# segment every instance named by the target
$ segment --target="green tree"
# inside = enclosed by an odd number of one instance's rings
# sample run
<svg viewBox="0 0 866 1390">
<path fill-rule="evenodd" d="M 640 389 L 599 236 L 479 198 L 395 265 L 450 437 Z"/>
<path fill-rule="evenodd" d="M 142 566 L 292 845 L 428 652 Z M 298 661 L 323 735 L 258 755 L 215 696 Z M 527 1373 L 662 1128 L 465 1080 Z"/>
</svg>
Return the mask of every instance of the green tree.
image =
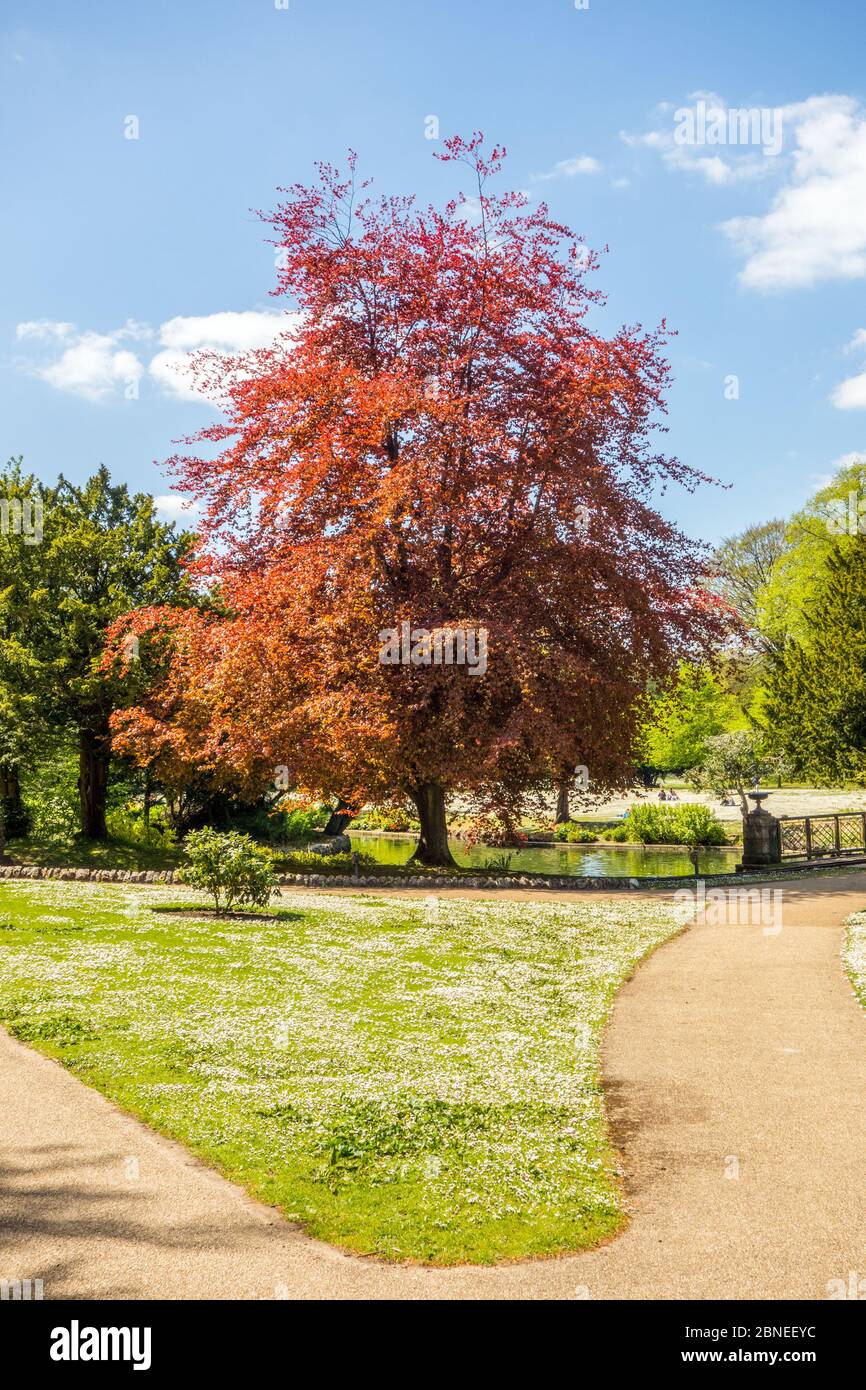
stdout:
<svg viewBox="0 0 866 1390">
<path fill-rule="evenodd" d="M 7 835 L 19 835 L 26 829 L 26 819 L 21 800 L 21 784 L 18 777 L 18 771 L 33 724 L 32 704 L 17 689 L 0 678 L 0 858 L 6 850 Z M 0 666 L 4 662 L 0 643 Z"/>
<path fill-rule="evenodd" d="M 696 790 L 705 790 L 722 797 L 733 791 L 737 792 L 743 817 L 750 811 L 745 788 L 754 785 L 767 775 L 782 772 L 780 760 L 765 751 L 761 734 L 754 730 L 742 729 L 737 731 L 717 735 L 707 740 L 702 759 L 689 773 L 689 781 Z"/>
<path fill-rule="evenodd" d="M 761 621 L 766 593 L 778 565 L 789 548 L 788 523 L 780 518 L 749 527 L 744 532 L 723 541 L 714 554 L 714 564 L 717 570 L 714 587 L 736 612 L 744 625 L 747 644 L 759 651 L 766 650 L 770 644 L 770 634 L 761 630 Z"/>
<path fill-rule="evenodd" d="M 786 547 L 772 567 L 769 579 L 760 592 L 757 608 L 757 620 L 766 648 L 775 653 L 780 653 L 789 640 L 809 644 L 815 632 L 814 619 L 815 600 L 839 552 L 854 546 L 866 531 L 866 456 L 847 459 L 828 484 L 817 491 L 802 510 L 795 514 L 788 524 Z"/>
<path fill-rule="evenodd" d="M 105 466 L 80 487 L 61 477 L 53 487 L 42 487 L 23 472 L 20 460 L 12 460 L 0 476 L 0 497 L 39 504 L 39 526 L 6 528 L 0 536 L 0 633 L 10 649 L 17 650 L 16 683 L 19 695 L 34 702 L 42 719 L 55 728 L 73 729 L 78 743 L 81 832 L 90 839 L 106 838 L 105 808 L 111 752 L 109 730 L 110 713 L 131 698 L 131 684 L 118 669 L 104 670 L 100 663 L 105 633 L 110 623 L 132 608 L 160 603 L 184 604 L 194 601 L 183 562 L 190 549 L 192 536 L 156 519 L 152 497 L 142 494 L 131 495 L 125 485 L 113 485 Z M 137 648 L 129 649 L 129 663 L 137 662 Z"/>
<path fill-rule="evenodd" d="M 718 676 L 706 667 L 683 662 L 672 687 L 651 701 L 649 717 L 644 730 L 644 762 L 661 773 L 680 772 L 700 762 L 710 738 L 745 722 L 736 700 L 725 688 Z"/>
<path fill-rule="evenodd" d="M 790 638 L 774 663 L 765 700 L 767 735 L 800 774 L 822 784 L 866 783 L 866 538 L 858 536 L 839 544 L 824 562 L 822 572 L 813 585 L 811 602 L 803 607 L 800 637 Z"/>
</svg>

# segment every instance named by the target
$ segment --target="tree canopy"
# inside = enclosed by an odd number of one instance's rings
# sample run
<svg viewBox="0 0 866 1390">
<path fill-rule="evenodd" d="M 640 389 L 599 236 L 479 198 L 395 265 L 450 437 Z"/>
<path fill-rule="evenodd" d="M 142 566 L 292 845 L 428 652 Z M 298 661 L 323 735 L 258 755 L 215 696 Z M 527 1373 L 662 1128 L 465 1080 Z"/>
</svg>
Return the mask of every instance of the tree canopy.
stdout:
<svg viewBox="0 0 866 1390">
<path fill-rule="evenodd" d="M 650 700 L 648 717 L 644 732 L 644 763 L 659 773 L 681 772 L 693 767 L 702 760 L 709 740 L 714 736 L 745 725 L 746 721 L 734 695 L 727 690 L 719 675 L 706 666 L 684 662 L 680 666 L 675 680 L 660 694 Z"/>
<path fill-rule="evenodd" d="M 226 619 L 184 618 L 176 624 L 178 663 L 148 700 L 115 721 L 122 747 L 151 757 L 155 740 L 169 757 L 179 751 L 251 776 L 266 765 L 291 767 L 293 783 L 357 800 L 398 795 L 413 799 L 422 822 L 420 857 L 439 863 L 446 856 L 444 798 L 455 787 L 495 808 L 513 808 L 558 767 L 585 764 L 597 789 L 628 785 L 635 759 L 640 700 L 650 677 L 664 678 L 680 658 L 714 640 L 722 627 L 721 609 L 702 584 L 702 556 L 649 502 L 654 486 L 674 480 L 693 487 L 699 476 L 654 446 L 669 373 L 661 352 L 667 331 L 625 327 L 608 339 L 591 330 L 586 318 L 600 297 L 587 280 L 598 259 L 541 204 L 529 209 L 522 194 L 489 191 L 504 154 L 475 139 L 446 141 L 445 162 L 470 170 L 472 205 L 461 191 L 441 210 L 400 197 L 373 198 L 355 177 L 322 165 L 314 187 L 295 186 L 267 220 L 280 254 L 279 293 L 294 312 L 282 342 L 232 362 L 204 357 L 195 368 L 199 385 L 221 399 L 227 419 L 197 436 L 209 449 L 172 460 L 180 483 L 203 507 L 197 572 L 219 582 Z M 407 665 L 380 662 L 381 633 L 403 625 L 485 632 L 490 658 L 484 675 L 457 664 L 438 665 L 422 649 Z M 171 621 L 164 612 L 137 617 L 135 630 Z"/>
<path fill-rule="evenodd" d="M 81 830 L 89 838 L 105 838 L 105 799 L 110 750 L 109 716 L 130 694 L 130 685 L 122 670 L 103 668 L 101 661 L 107 630 L 117 617 L 142 604 L 190 602 L 190 582 L 183 565 L 192 539 L 157 519 L 152 498 L 144 494 L 130 495 L 126 486 L 113 484 L 104 466 L 80 487 L 61 477 L 54 486 L 41 487 L 23 471 L 20 459 L 12 461 L 3 469 L 1 486 L 4 496 L 37 499 L 41 506 L 40 537 L 27 537 L 10 529 L 0 536 L 0 675 L 21 718 L 28 711 L 45 725 L 73 730 L 79 742 Z M 133 665 L 134 649 L 128 649 L 126 667 Z"/>
<path fill-rule="evenodd" d="M 765 703 L 767 729 L 774 742 L 801 775 L 824 784 L 866 783 L 866 537 L 856 536 L 839 545 L 825 558 L 820 580 L 801 615 L 806 635 L 789 639 L 773 665 Z"/>
</svg>

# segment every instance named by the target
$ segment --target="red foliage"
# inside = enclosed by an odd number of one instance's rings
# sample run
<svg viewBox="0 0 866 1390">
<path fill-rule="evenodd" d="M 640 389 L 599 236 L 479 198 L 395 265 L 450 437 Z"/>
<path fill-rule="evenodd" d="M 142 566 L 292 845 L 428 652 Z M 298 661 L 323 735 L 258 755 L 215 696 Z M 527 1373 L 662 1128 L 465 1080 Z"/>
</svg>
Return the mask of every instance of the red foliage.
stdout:
<svg viewBox="0 0 866 1390">
<path fill-rule="evenodd" d="M 139 756 L 203 766 L 250 785 L 286 765 L 294 783 L 358 801 L 416 794 L 431 784 L 510 809 L 554 767 L 586 763 L 594 791 L 629 782 L 638 705 L 650 677 L 664 678 L 679 660 L 720 640 L 724 616 L 702 586 L 701 554 L 651 505 L 652 490 L 673 480 L 692 488 L 701 476 L 658 451 L 652 440 L 664 407 L 666 329 L 624 328 L 608 339 L 592 331 L 585 320 L 600 296 L 586 284 L 598 261 L 573 233 L 515 192 L 495 197 L 488 189 L 504 152 L 485 153 L 479 136 L 448 141 L 442 159 L 470 167 L 473 197 L 422 210 L 410 198 L 374 198 L 356 185 L 354 155 L 347 176 L 321 165 L 315 187 L 294 186 L 268 220 L 281 255 L 278 289 L 296 311 L 278 345 L 232 361 L 204 355 L 194 368 L 201 387 L 222 395 L 227 419 L 187 442 L 209 447 L 172 460 L 180 485 L 203 506 L 197 573 L 217 585 L 230 616 L 138 614 L 136 624 L 175 623 L 174 658 L 146 704 L 117 718 L 118 742 Z M 390 666 L 379 663 L 379 633 L 403 622 L 487 629 L 489 657 L 483 677 L 458 666 Z"/>
</svg>

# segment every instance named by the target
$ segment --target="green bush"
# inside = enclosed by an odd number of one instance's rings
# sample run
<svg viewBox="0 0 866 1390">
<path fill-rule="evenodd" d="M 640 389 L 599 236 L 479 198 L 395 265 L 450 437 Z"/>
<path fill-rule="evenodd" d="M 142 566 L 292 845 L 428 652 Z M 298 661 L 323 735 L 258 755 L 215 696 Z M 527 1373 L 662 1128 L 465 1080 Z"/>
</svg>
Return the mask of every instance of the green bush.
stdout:
<svg viewBox="0 0 866 1390">
<path fill-rule="evenodd" d="M 605 841 L 619 843 L 625 843 L 631 841 L 634 837 L 628 823 L 623 823 L 605 831 L 601 834 L 600 838 Z"/>
<path fill-rule="evenodd" d="M 344 873 L 352 870 L 354 863 L 353 853 L 347 852 L 324 856 L 308 851 L 296 850 L 279 856 L 278 860 L 280 868 L 287 872 L 320 872 L 330 870 Z M 359 853 L 358 864 L 363 867 L 375 865 L 379 862 L 371 854 Z"/>
<path fill-rule="evenodd" d="M 727 842 L 724 827 L 709 807 L 699 804 L 686 803 L 674 806 L 663 803 L 648 803 L 634 806 L 627 819 L 628 838 L 647 844 L 719 845 Z"/>
<path fill-rule="evenodd" d="M 352 830 L 361 830 L 389 832 L 419 831 L 420 827 L 417 819 L 412 817 L 402 807 L 375 807 L 364 811 L 352 821 Z"/>
<path fill-rule="evenodd" d="M 721 845 L 726 843 L 727 838 L 725 829 L 722 823 L 711 809 L 705 805 L 693 803 L 686 803 L 675 808 L 675 813 L 680 843 L 692 845 Z"/>
<path fill-rule="evenodd" d="M 577 843 L 587 843 L 594 842 L 598 837 L 596 832 L 573 822 L 559 825 L 556 829 L 556 837 L 560 842 Z"/>
<path fill-rule="evenodd" d="M 143 811 L 139 806 L 129 806 L 121 809 L 109 810 L 106 815 L 106 825 L 110 839 L 114 842 L 132 847 L 165 848 L 173 846 L 176 842 L 176 835 L 168 823 L 166 809 L 163 805 L 157 804 L 151 808 L 149 824 L 145 822 Z"/>
<path fill-rule="evenodd" d="M 34 840 L 44 844 L 61 845 L 71 844 L 79 827 L 79 811 L 77 781 L 79 769 L 77 752 L 64 740 L 46 740 L 44 746 L 38 747 L 32 759 L 25 762 L 20 769 L 23 798 L 30 814 L 31 824 L 28 832 Z"/>
<path fill-rule="evenodd" d="M 272 851 L 256 843 L 248 836 L 237 831 L 219 832 L 208 827 L 188 833 L 184 846 L 188 858 L 178 875 L 182 882 L 205 891 L 214 899 L 217 914 L 236 905 L 266 906 L 275 890 L 276 884 Z"/>
<path fill-rule="evenodd" d="M 299 841 L 303 842 L 322 833 L 330 817 L 330 807 L 326 806 L 308 808 L 298 808 L 281 814 L 280 818 L 282 837 L 287 842 Z"/>
</svg>

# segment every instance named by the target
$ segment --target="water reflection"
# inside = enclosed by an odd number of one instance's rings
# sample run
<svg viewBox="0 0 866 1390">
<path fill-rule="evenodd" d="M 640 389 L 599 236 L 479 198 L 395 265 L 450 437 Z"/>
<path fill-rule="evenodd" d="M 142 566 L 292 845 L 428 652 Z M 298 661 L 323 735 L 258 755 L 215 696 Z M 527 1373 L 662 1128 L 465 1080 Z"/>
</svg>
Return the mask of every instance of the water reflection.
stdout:
<svg viewBox="0 0 866 1390">
<path fill-rule="evenodd" d="M 622 876 L 635 877 L 691 875 L 694 871 L 687 853 L 676 848 L 629 845 L 602 847 L 558 844 L 550 845 L 535 845 L 519 850 L 500 851 L 487 846 L 468 848 L 460 840 L 451 840 L 451 851 L 461 866 L 482 868 L 503 853 L 511 854 L 511 871 L 536 872 L 564 876 Z M 415 837 L 392 834 L 350 833 L 353 848 L 371 854 L 381 864 L 402 865 L 409 860 L 415 848 Z M 740 849 L 710 848 L 700 851 L 699 870 L 704 874 L 732 872 L 740 857 Z"/>
</svg>

